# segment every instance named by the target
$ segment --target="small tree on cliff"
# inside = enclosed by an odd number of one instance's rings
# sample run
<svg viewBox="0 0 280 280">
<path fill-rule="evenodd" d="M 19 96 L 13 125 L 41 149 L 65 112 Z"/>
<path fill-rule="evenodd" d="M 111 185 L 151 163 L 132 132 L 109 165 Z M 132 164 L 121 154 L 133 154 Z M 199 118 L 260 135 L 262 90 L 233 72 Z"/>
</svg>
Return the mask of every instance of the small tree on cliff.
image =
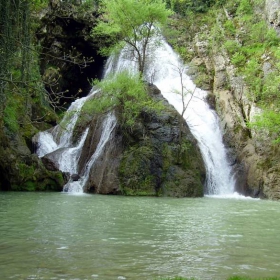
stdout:
<svg viewBox="0 0 280 280">
<path fill-rule="evenodd" d="M 147 51 L 148 47 L 155 35 L 159 33 L 159 27 L 167 23 L 168 16 L 172 14 L 172 12 L 166 8 L 166 3 L 162 0 L 103 0 L 101 3 L 101 8 L 102 16 L 97 25 L 92 32 L 92 36 L 104 37 L 103 44 L 107 42 L 107 46 L 103 45 L 102 50 L 103 54 L 111 54 L 114 50 L 122 48 L 126 44 L 130 47 L 133 57 L 137 61 L 139 73 L 142 77 L 147 59 Z M 156 40 L 152 42 L 156 45 Z"/>
<path fill-rule="evenodd" d="M 178 161 L 180 161 L 183 150 L 189 148 L 183 146 L 183 138 L 182 140 L 184 121 L 184 115 L 188 107 L 194 96 L 196 90 L 196 86 L 195 85 L 194 89 L 189 89 L 185 83 L 184 82 L 184 77 L 186 69 L 186 68 L 183 64 L 179 63 L 178 65 L 172 65 L 174 71 L 178 73 L 180 80 L 180 86 L 172 91 L 180 96 L 182 104 L 182 110 L 180 113 L 181 117 L 179 123 L 180 132 L 179 135 L 179 145 L 178 156 L 177 154 Z"/>
</svg>

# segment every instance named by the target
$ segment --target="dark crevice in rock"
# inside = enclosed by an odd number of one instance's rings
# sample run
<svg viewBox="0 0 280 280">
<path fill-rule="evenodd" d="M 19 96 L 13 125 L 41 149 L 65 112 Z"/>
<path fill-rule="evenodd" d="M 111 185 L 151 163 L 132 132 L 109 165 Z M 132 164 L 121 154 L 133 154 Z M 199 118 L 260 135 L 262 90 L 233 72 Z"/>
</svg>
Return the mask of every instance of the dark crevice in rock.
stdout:
<svg viewBox="0 0 280 280">
<path fill-rule="evenodd" d="M 97 40 L 89 36 L 90 32 L 96 21 L 96 15 L 91 11 L 86 11 L 79 13 L 76 6 L 72 5 L 65 5 L 62 3 L 58 3 L 52 10 L 51 6 L 48 11 L 41 20 L 40 28 L 38 29 L 37 36 L 42 47 L 40 60 L 41 62 L 40 68 L 45 84 L 45 86 L 52 98 L 58 93 L 64 93 L 60 101 L 60 105 L 69 104 L 73 101 L 73 98 L 86 96 L 89 92 L 91 88 L 91 81 L 96 78 L 101 79 L 105 58 L 98 54 Z"/>
</svg>

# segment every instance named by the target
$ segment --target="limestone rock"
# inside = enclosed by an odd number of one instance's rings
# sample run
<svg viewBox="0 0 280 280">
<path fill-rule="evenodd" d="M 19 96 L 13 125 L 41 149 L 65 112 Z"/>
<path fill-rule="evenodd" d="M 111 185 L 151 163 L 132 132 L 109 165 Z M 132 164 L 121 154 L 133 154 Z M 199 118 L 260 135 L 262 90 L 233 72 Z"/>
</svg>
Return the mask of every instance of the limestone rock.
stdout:
<svg viewBox="0 0 280 280">
<path fill-rule="evenodd" d="M 280 1 L 278 0 L 266 0 L 265 3 L 265 10 L 267 18 L 267 20 L 275 29 L 280 36 Z"/>
</svg>

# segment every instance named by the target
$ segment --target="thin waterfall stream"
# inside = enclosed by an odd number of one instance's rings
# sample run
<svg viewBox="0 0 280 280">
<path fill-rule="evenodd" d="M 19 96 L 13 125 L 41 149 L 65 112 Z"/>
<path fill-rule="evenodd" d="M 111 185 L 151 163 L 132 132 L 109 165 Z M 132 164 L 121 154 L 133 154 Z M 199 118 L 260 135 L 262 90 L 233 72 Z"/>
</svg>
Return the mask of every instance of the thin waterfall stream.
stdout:
<svg viewBox="0 0 280 280">
<path fill-rule="evenodd" d="M 198 142 L 204 161 L 206 169 L 206 195 L 230 196 L 234 194 L 234 188 L 235 184 L 234 175 L 228 162 L 226 150 L 222 140 L 222 133 L 219 126 L 219 119 L 215 112 L 211 110 L 205 100 L 207 93 L 196 87 L 187 74 L 180 69 L 185 69 L 179 57 L 162 38 L 161 43 L 147 58 L 148 61 L 145 73 L 145 80 L 153 83 L 160 89 L 162 94 L 175 109 L 181 114 L 183 109 L 182 95 L 179 90 L 183 86 L 189 94 L 183 96 L 185 99 L 185 104 L 188 104 L 184 117 L 189 126 L 191 131 Z M 93 95 L 98 91 L 92 90 L 88 96 L 75 101 L 70 107 L 61 124 L 56 126 L 51 132 L 41 132 L 39 136 L 39 142 L 40 146 L 37 152 L 38 156 L 41 157 L 54 151 L 61 150 L 60 156 L 57 158 L 59 170 L 73 174 L 77 173 L 77 166 L 82 147 L 87 136 L 88 130 L 84 131 L 77 146 L 73 146 L 72 141 L 72 136 L 74 128 L 83 104 Z M 91 157 L 84 168 L 79 180 L 74 182 L 70 180 L 64 188 L 65 191 L 82 193 L 88 178 L 90 170 L 93 166 L 96 159 L 101 155 L 105 145 L 109 140 L 116 123 L 116 119 L 113 114 L 109 114 L 104 120 L 103 127 L 103 132 L 95 153 Z M 137 71 L 137 66 L 136 61 L 128 57 L 129 52 L 126 46 L 118 55 L 112 55 L 107 62 L 104 71 L 104 77 L 125 70 L 133 72 Z"/>
</svg>

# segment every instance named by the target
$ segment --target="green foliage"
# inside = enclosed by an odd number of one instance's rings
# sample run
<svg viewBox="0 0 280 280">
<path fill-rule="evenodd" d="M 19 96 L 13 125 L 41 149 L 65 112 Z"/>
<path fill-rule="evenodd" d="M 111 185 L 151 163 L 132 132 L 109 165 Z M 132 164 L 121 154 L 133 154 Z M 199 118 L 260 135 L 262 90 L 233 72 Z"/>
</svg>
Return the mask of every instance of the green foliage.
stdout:
<svg viewBox="0 0 280 280">
<path fill-rule="evenodd" d="M 154 111 L 158 111 L 162 109 L 162 104 L 154 101 L 147 93 L 146 87 L 143 81 L 141 80 L 139 75 L 134 75 L 127 72 L 121 72 L 115 76 L 103 80 L 99 82 L 95 85 L 103 91 L 99 98 L 96 98 L 91 101 L 91 105 L 85 105 L 87 106 L 94 107 L 96 111 L 101 113 L 117 108 L 119 115 L 118 115 L 120 123 L 124 128 L 128 129 L 132 128 L 135 124 L 140 114 L 143 110 Z"/>
<path fill-rule="evenodd" d="M 48 6 L 49 0 L 29 0 L 31 7 L 32 10 L 37 12 L 41 12 L 40 11 Z"/>
<path fill-rule="evenodd" d="M 127 43 L 135 52 L 135 57 L 137 61 L 140 73 L 143 73 L 146 61 L 147 49 L 152 37 L 159 32 L 158 26 L 166 24 L 168 18 L 171 14 L 170 10 L 166 9 L 165 4 L 162 0 L 143 0 L 139 1 L 135 0 L 102 0 L 101 11 L 103 14 L 97 25 L 92 31 L 92 36 L 102 37 L 103 44 L 102 53 L 107 55 L 112 53 L 114 50 L 122 48 Z"/>
<path fill-rule="evenodd" d="M 121 184 L 121 190 L 124 195 L 154 195 L 156 194 L 154 177 L 152 176 L 150 171 L 151 167 L 151 160 L 154 154 L 153 149 L 149 146 L 131 146 L 124 154 L 120 166 L 119 172 L 120 176 Z"/>
<path fill-rule="evenodd" d="M 271 47 L 276 46 L 276 47 L 278 46 L 280 42 L 280 38 L 279 37 L 274 29 L 270 28 L 271 29 L 266 29 L 265 36 L 265 40 L 264 42 L 266 47 Z"/>
<path fill-rule="evenodd" d="M 248 97 L 253 101 L 259 98 L 262 88 L 262 75 L 261 66 L 259 63 L 259 61 L 254 58 L 250 59 L 244 66 L 242 73 L 244 74 L 244 79 L 246 83 L 249 87 L 250 92 L 254 93 Z"/>
<path fill-rule="evenodd" d="M 82 3 L 76 3 L 79 1 L 75 1 L 74 5 L 75 4 L 78 5 L 78 12 L 81 13 L 85 11 L 94 11 L 98 9 L 100 1 L 98 0 L 86 0 L 82 1 Z"/>
<path fill-rule="evenodd" d="M 268 107 L 272 108 L 279 109 L 280 105 L 280 97 L 279 92 L 280 78 L 278 65 L 276 69 L 272 70 L 271 71 L 264 79 L 262 94 L 261 99 L 264 104 L 262 105 L 268 104 L 266 103 L 272 104 Z"/>
<path fill-rule="evenodd" d="M 183 15 L 185 15 L 188 11 L 192 11 L 198 13 L 203 13 L 207 11 L 215 2 L 214 0 L 166 0 L 167 6 L 177 13 Z"/>
<path fill-rule="evenodd" d="M 267 132 L 273 140 L 274 143 L 280 143 L 280 112 L 278 111 L 274 111 L 266 109 L 262 114 L 255 117 L 253 121 L 249 124 L 249 127 L 255 129 L 263 131 L 264 133 Z"/>
<path fill-rule="evenodd" d="M 238 52 L 238 51 L 240 48 L 241 47 L 239 43 L 235 40 L 227 40 L 226 42 L 225 40 L 224 47 L 226 50 L 231 56 L 237 52 Z"/>
<path fill-rule="evenodd" d="M 253 13 L 253 9 L 252 4 L 250 0 L 240 0 L 238 6 L 237 11 L 237 15 L 241 16 L 251 14 Z"/>
<path fill-rule="evenodd" d="M 18 105 L 16 101 L 10 98 L 4 110 L 4 123 L 7 128 L 12 132 L 16 132 L 19 130 L 18 117 Z"/>
<path fill-rule="evenodd" d="M 226 32 L 227 36 L 234 36 L 236 33 L 236 28 L 233 21 L 231 20 L 226 20 L 223 26 Z"/>
<path fill-rule="evenodd" d="M 246 59 L 245 55 L 241 52 L 236 52 L 232 55 L 231 60 L 231 61 L 233 64 L 234 65 L 238 67 L 243 66 L 245 64 L 246 60 Z"/>
</svg>

